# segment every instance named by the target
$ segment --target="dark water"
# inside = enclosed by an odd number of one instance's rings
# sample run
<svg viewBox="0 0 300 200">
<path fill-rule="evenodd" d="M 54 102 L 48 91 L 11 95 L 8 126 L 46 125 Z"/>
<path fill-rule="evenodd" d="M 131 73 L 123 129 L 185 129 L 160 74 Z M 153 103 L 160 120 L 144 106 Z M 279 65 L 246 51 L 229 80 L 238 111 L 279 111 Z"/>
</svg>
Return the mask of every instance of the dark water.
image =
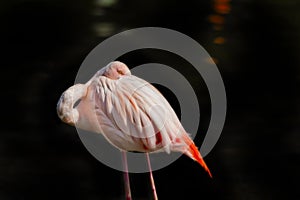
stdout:
<svg viewBox="0 0 300 200">
<path fill-rule="evenodd" d="M 84 148 L 74 128 L 61 123 L 56 114 L 56 103 L 61 93 L 74 82 L 76 73 L 82 61 L 92 48 L 109 36 L 127 29 L 146 26 L 154 26 L 170 28 L 181 32 L 198 41 L 215 59 L 224 81 L 228 100 L 228 112 L 225 126 L 220 139 L 214 149 L 205 159 L 215 177 L 211 180 L 197 164 L 184 156 L 171 165 L 154 173 L 159 199 L 299 199 L 300 128 L 299 85 L 300 78 L 299 57 L 300 27 L 300 2 L 293 0 L 278 0 L 186 1 L 176 2 L 171 0 L 159 1 L 122 1 L 114 0 L 84 1 L 56 0 L 52 1 L 22 0 L 0 1 L 1 48 L 1 73 L 2 103 L 0 153 L 0 200 L 17 199 L 123 199 L 124 194 L 122 173 L 109 168 L 95 160 Z M 203 81 L 199 81 L 186 63 L 175 55 L 153 50 L 143 50 L 130 53 L 119 58 L 131 66 L 154 61 L 179 68 L 194 82 L 196 90 L 201 97 L 200 106 L 203 113 L 199 132 L 206 132 L 210 112 L 208 95 Z M 148 174 L 131 174 L 131 181 L 134 199 L 151 199 Z M 194 141 L 199 145 L 204 137 L 199 133 Z"/>
</svg>

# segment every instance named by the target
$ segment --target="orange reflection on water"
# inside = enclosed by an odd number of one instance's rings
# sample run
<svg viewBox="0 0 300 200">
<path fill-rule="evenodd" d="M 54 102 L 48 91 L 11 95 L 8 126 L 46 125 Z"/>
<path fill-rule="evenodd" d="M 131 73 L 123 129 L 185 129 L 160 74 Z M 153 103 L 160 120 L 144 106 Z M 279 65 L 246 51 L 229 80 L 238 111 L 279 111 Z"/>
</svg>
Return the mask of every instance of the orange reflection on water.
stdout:
<svg viewBox="0 0 300 200">
<path fill-rule="evenodd" d="M 216 37 L 213 42 L 214 43 L 220 45 L 224 44 L 226 41 L 224 37 L 218 36 L 220 37 Z"/>
<path fill-rule="evenodd" d="M 231 11 L 231 9 L 230 0 L 213 0 L 211 1 L 212 3 L 213 12 L 212 14 L 208 16 L 208 20 L 212 25 L 214 31 L 218 31 L 218 33 L 213 35 L 217 35 L 218 36 L 214 37 L 212 43 L 216 45 L 223 45 L 226 43 L 226 39 L 223 35 L 222 37 L 222 31 L 224 27 L 226 18 L 225 19 L 225 15 L 230 13 Z M 207 61 L 205 62 L 218 64 L 219 62 L 219 60 L 214 57 L 211 58 L 206 60 Z"/>
<path fill-rule="evenodd" d="M 218 60 L 216 58 L 212 57 L 208 57 L 208 59 L 207 57 L 205 61 L 210 64 L 218 64 Z"/>
<path fill-rule="evenodd" d="M 224 23 L 225 20 L 223 16 L 214 14 L 212 16 L 211 14 L 208 18 L 209 21 L 214 24 L 224 24 Z"/>
<path fill-rule="evenodd" d="M 210 22 L 213 24 L 213 28 L 218 31 L 222 30 L 225 23 L 225 19 L 224 15 L 230 13 L 231 9 L 230 0 L 212 0 L 212 5 L 214 12 L 213 14 L 209 15 L 208 20 Z"/>
<path fill-rule="evenodd" d="M 216 13 L 223 14 L 227 14 L 231 11 L 230 0 L 214 0 L 214 2 L 213 7 Z"/>
</svg>

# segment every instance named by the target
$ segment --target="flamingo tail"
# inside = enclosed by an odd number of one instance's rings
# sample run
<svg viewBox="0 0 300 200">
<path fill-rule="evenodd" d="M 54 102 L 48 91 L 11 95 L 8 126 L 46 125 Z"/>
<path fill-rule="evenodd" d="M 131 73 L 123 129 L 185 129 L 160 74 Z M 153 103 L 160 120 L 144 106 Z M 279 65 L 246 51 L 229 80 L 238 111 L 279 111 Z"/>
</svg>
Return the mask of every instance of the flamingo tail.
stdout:
<svg viewBox="0 0 300 200">
<path fill-rule="evenodd" d="M 202 157 L 197 147 L 194 143 L 192 139 L 187 135 L 184 135 L 183 139 L 188 146 L 188 148 L 186 152 L 184 153 L 188 156 L 199 163 L 207 172 L 212 179 L 212 175 L 210 171 Z"/>
</svg>

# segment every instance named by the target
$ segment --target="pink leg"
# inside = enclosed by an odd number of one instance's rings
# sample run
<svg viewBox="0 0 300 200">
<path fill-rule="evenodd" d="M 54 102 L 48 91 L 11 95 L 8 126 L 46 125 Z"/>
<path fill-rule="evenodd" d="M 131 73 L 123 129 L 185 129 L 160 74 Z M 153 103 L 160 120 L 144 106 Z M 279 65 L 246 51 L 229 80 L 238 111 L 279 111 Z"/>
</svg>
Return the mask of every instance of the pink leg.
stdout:
<svg viewBox="0 0 300 200">
<path fill-rule="evenodd" d="M 146 153 L 146 156 L 149 169 L 150 177 L 151 184 L 154 198 L 154 200 L 158 200 L 157 193 L 156 194 L 156 189 L 153 176 L 152 171 L 150 160 L 149 155 L 150 154 Z"/>
<path fill-rule="evenodd" d="M 122 151 L 122 156 L 124 175 L 125 188 L 126 200 L 132 200 L 131 195 L 130 183 L 128 169 L 127 156 L 125 151 Z"/>
</svg>

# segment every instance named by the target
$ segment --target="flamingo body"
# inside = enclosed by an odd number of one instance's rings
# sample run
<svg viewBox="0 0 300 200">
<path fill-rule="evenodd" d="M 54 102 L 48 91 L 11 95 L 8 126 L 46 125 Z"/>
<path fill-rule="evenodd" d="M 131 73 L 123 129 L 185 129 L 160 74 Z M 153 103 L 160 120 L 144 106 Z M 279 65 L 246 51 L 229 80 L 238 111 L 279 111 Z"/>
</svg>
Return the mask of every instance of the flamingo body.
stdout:
<svg viewBox="0 0 300 200">
<path fill-rule="evenodd" d="M 65 122 L 76 127 L 101 134 L 113 145 L 119 149 L 125 151 L 152 152 L 159 152 L 163 151 L 169 153 L 172 151 L 182 152 L 200 164 L 211 175 L 211 174 L 194 143 L 182 126 L 174 111 L 168 102 L 156 88 L 146 81 L 131 74 L 127 66 L 120 62 L 116 61 L 110 63 L 105 67 L 100 70 L 85 84 L 76 84 L 65 91 L 58 102 L 57 109 L 59 117 Z M 77 101 L 80 101 L 77 106 L 73 107 Z"/>
</svg>

